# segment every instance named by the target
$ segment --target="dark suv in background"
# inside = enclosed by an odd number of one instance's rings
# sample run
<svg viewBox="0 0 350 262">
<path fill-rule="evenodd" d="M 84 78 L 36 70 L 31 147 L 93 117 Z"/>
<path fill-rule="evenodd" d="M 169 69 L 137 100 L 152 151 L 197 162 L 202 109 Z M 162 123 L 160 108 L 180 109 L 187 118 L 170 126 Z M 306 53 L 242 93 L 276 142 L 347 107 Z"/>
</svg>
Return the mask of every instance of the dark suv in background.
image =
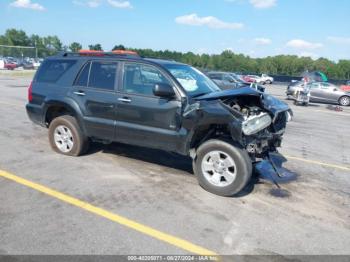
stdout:
<svg viewBox="0 0 350 262">
<path fill-rule="evenodd" d="M 79 53 L 63 53 L 45 60 L 36 74 L 29 89 L 27 109 L 28 116 L 34 122 L 48 128 L 49 141 L 55 151 L 64 155 L 77 156 L 83 154 L 88 148 L 90 141 L 109 143 L 114 141 L 128 144 L 165 150 L 192 157 L 194 171 L 201 186 L 209 191 L 222 196 L 231 196 L 241 191 L 250 179 L 254 163 L 263 158 L 280 146 L 286 125 L 286 113 L 289 109 L 287 105 L 271 96 L 247 87 L 222 91 L 207 77 L 196 69 L 188 65 L 170 61 L 142 58 L 133 52 L 121 51 L 115 53 L 93 52 L 84 51 Z"/>
<path fill-rule="evenodd" d="M 221 88 L 219 89 L 225 90 L 235 88 L 240 88 L 249 86 L 258 90 L 258 91 L 265 92 L 265 87 L 262 86 L 256 83 L 249 83 L 245 81 L 240 77 L 234 73 L 226 72 L 222 72 L 213 71 L 206 73 L 206 75 Z"/>
</svg>

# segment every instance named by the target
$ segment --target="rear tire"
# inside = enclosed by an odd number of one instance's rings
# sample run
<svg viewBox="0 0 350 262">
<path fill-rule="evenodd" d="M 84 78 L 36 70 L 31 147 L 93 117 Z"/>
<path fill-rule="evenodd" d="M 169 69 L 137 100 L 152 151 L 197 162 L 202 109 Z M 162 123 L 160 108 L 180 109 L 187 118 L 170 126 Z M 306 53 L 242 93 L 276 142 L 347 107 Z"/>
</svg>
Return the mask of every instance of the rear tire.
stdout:
<svg viewBox="0 0 350 262">
<path fill-rule="evenodd" d="M 197 156 L 193 164 L 194 173 L 196 174 L 200 186 L 206 190 L 214 194 L 227 197 L 232 196 L 238 193 L 246 186 L 250 179 L 252 174 L 252 169 L 253 169 L 251 161 L 246 151 L 225 141 L 213 139 L 205 142 L 197 148 Z"/>
<path fill-rule="evenodd" d="M 348 96 L 343 96 L 339 98 L 339 101 L 338 101 L 341 106 L 349 106 L 350 104 L 350 97 Z"/>
<path fill-rule="evenodd" d="M 76 120 L 73 116 L 68 115 L 64 115 L 56 118 L 50 123 L 49 130 L 49 141 L 52 148 L 55 152 L 65 155 L 72 156 L 78 156 L 86 152 L 89 146 L 89 140 L 83 133 Z"/>
</svg>

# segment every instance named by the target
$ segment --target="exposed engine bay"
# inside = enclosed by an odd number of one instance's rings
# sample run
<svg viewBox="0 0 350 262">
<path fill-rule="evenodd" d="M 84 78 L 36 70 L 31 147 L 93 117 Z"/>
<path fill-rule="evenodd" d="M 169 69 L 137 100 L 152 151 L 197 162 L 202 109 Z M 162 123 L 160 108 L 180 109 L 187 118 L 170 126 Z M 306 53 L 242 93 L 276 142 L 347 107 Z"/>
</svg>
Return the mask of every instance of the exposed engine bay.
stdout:
<svg viewBox="0 0 350 262">
<path fill-rule="evenodd" d="M 248 100 L 243 98 L 245 97 L 237 97 L 233 98 L 227 98 L 222 100 L 223 103 L 227 105 L 233 110 L 241 114 L 246 118 L 250 117 L 251 116 L 257 115 L 264 111 L 263 110 L 263 109 L 257 106 L 256 103 L 252 103 L 252 101 L 246 101 Z"/>
<path fill-rule="evenodd" d="M 202 104 L 203 108 L 207 108 L 212 100 L 213 104 L 217 101 L 235 118 L 228 121 L 228 125 L 231 138 L 245 148 L 253 161 L 258 158 L 266 158 L 270 152 L 277 152 L 277 148 L 281 146 L 282 137 L 285 130 L 288 118 L 289 106 L 285 103 L 266 93 L 262 93 L 248 87 L 232 89 L 211 93 L 195 98 L 198 101 L 208 102 L 209 104 Z M 219 121 L 220 117 L 224 117 L 225 113 L 218 114 L 214 121 Z M 216 111 L 210 111 L 209 116 Z"/>
<path fill-rule="evenodd" d="M 242 121 L 242 132 L 244 136 L 245 147 L 248 153 L 257 157 L 264 157 L 266 152 L 276 151 L 276 148 L 281 145 L 282 138 L 287 120 L 286 111 L 278 112 L 275 115 L 265 109 L 264 108 L 259 97 L 255 97 L 239 96 L 240 97 L 227 98 L 221 100 L 230 110 L 235 116 L 239 116 Z"/>
</svg>

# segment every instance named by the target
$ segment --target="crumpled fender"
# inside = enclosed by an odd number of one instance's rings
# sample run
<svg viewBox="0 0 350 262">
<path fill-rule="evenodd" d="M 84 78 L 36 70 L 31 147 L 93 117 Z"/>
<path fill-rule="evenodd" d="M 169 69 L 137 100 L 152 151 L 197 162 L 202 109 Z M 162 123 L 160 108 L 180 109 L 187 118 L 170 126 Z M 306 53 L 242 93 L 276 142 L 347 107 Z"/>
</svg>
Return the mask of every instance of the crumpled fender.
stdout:
<svg viewBox="0 0 350 262">
<path fill-rule="evenodd" d="M 228 126 L 233 140 L 240 142 L 241 136 L 242 120 L 232 114 L 220 100 L 215 100 L 209 101 L 203 100 L 205 101 L 198 101 L 191 104 L 186 107 L 183 113 L 183 128 L 187 129 L 188 135 L 185 144 L 185 150 L 189 150 L 193 137 L 198 130 L 205 129 L 210 129 L 210 127 L 214 125 L 219 126 Z"/>
</svg>

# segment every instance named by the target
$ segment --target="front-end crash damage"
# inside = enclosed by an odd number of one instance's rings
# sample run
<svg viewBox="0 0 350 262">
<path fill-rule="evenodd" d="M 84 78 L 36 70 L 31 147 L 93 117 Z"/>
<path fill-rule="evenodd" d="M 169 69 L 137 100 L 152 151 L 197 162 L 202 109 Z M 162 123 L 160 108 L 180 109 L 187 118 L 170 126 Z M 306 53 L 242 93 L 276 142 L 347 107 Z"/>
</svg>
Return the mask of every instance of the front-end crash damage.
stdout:
<svg viewBox="0 0 350 262">
<path fill-rule="evenodd" d="M 211 128 L 209 133 L 208 131 L 206 136 L 214 136 L 218 137 L 229 134 L 229 138 L 246 150 L 254 163 L 259 159 L 267 158 L 269 153 L 276 152 L 277 148 L 281 146 L 282 138 L 286 127 L 287 119 L 287 112 L 290 110 L 288 105 L 269 95 L 257 91 L 250 88 L 242 88 L 234 90 L 227 90 L 220 92 L 213 93 L 196 98 L 196 123 L 200 126 L 207 126 L 212 123 L 211 127 L 215 126 L 215 129 Z"/>
<path fill-rule="evenodd" d="M 266 95 L 260 95 L 259 100 L 246 96 L 240 96 L 221 100 L 228 109 L 235 112 L 235 115 L 240 114 L 240 127 L 235 123 L 237 119 L 233 120 L 229 125 L 232 138 L 237 139 L 240 143 L 247 151 L 252 158 L 265 158 L 269 152 L 274 152 L 281 146 L 282 138 L 286 127 L 287 119 L 288 106 L 283 104 L 277 104 L 273 97 Z M 270 104 L 274 101 L 274 105 Z"/>
</svg>

